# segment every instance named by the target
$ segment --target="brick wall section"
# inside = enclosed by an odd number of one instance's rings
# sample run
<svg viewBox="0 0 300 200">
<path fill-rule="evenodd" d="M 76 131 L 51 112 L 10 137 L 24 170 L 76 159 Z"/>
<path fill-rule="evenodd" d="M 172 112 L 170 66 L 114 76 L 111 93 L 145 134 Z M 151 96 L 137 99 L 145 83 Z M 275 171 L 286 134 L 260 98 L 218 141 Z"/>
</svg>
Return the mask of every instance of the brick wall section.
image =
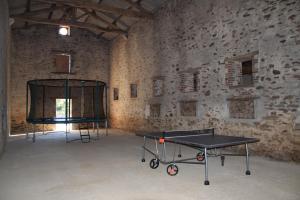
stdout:
<svg viewBox="0 0 300 200">
<path fill-rule="evenodd" d="M 71 29 L 71 37 L 62 37 L 57 34 L 57 27 L 53 26 L 38 25 L 30 27 L 29 29 L 12 30 L 12 45 L 11 68 L 11 94 L 10 98 L 11 106 L 11 134 L 22 133 L 32 130 L 32 127 L 26 123 L 26 81 L 34 79 L 54 79 L 65 78 L 78 79 L 99 80 L 107 83 L 109 78 L 109 42 L 105 40 L 97 38 L 94 34 L 84 30 L 75 29 Z M 72 52 L 73 70 L 74 74 L 69 75 L 50 73 L 55 71 L 54 61 L 55 55 L 59 51 Z M 46 128 L 52 128 L 52 126 L 46 126 Z"/>
<path fill-rule="evenodd" d="M 300 18 L 300 1 L 294 0 L 279 1 L 275 0 L 266 1 L 256 0 L 251 1 L 235 0 L 214 1 L 208 0 L 190 0 L 184 1 L 170 0 L 156 13 L 154 21 L 141 21 L 131 28 L 128 39 L 118 38 L 113 42 L 111 52 L 111 87 L 120 87 L 120 100 L 111 102 L 111 119 L 113 127 L 136 130 L 191 129 L 214 127 L 223 134 L 250 136 L 259 138 L 261 142 L 250 146 L 256 153 L 287 160 L 296 159 L 295 150 L 300 145 L 294 145 L 293 139 L 296 132 L 293 127 L 299 114 L 299 110 L 300 36 L 299 26 Z M 250 53 L 258 51 L 257 58 L 257 68 L 254 85 L 246 88 L 242 87 L 229 88 L 226 84 L 226 59 Z M 233 97 L 246 97 L 257 97 L 255 105 L 256 118 L 243 120 L 230 118 L 227 99 Z M 179 90 L 180 80 L 178 74 L 190 69 L 198 70 L 200 83 L 198 92 L 183 92 Z M 197 100 L 197 110 L 199 114 L 195 117 L 184 117 L 178 114 L 181 101 L 192 101 Z M 164 95 L 159 97 L 153 97 L 152 77 L 164 75 Z M 160 119 L 145 118 L 145 108 L 150 104 L 161 104 Z M 129 98 L 128 85 L 133 82 L 140 81 L 138 98 L 134 99 Z"/>
</svg>

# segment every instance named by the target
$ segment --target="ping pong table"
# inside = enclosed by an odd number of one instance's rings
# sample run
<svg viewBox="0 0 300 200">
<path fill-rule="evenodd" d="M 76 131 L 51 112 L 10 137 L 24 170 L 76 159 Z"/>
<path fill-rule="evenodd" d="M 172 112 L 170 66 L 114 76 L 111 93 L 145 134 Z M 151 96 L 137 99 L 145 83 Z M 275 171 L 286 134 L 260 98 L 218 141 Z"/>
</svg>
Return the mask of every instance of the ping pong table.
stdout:
<svg viewBox="0 0 300 200">
<path fill-rule="evenodd" d="M 221 165 L 224 166 L 225 156 L 246 156 L 246 175 L 250 175 L 249 162 L 249 155 L 248 144 L 258 142 L 259 140 L 255 138 L 250 138 L 233 136 L 223 135 L 218 135 L 214 133 L 214 128 L 210 129 L 206 129 L 189 131 L 175 131 L 165 132 L 143 133 L 136 133 L 137 136 L 143 137 L 144 141 L 142 148 L 142 162 L 145 162 L 145 152 L 148 152 L 155 157 L 150 161 L 150 167 L 155 170 L 160 164 L 167 165 L 167 173 L 171 176 L 175 176 L 178 172 L 178 167 L 175 163 L 196 164 L 200 164 L 205 165 L 205 178 L 204 185 L 209 185 L 208 174 L 208 157 L 221 157 Z M 245 154 L 235 153 L 224 153 L 220 151 L 222 149 L 226 147 L 238 146 L 239 145 L 245 145 Z M 181 151 L 181 146 L 186 146 L 195 149 L 199 151 L 195 156 L 187 158 L 182 158 Z M 166 150 L 166 143 L 174 143 L 173 158 L 168 160 Z M 147 139 L 155 140 L 155 152 L 146 147 Z M 178 159 L 174 157 L 176 157 L 176 153 L 178 153 Z M 161 150 L 159 152 L 159 145 L 161 146 Z"/>
</svg>

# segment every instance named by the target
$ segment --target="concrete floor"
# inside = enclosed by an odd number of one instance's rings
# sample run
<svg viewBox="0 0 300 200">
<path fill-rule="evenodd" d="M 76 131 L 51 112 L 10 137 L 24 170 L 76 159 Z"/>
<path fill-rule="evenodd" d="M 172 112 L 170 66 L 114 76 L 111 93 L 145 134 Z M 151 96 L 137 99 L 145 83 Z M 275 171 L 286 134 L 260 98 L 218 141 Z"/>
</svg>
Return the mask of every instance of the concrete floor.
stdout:
<svg viewBox="0 0 300 200">
<path fill-rule="evenodd" d="M 179 175 L 172 177 L 166 174 L 166 166 L 160 165 L 155 171 L 149 167 L 150 156 L 146 157 L 148 162 L 142 163 L 140 161 L 142 138 L 131 135 L 119 135 L 113 130 L 114 134 L 86 144 L 78 142 L 66 144 L 62 133 L 54 133 L 38 136 L 35 144 L 25 140 L 24 137 L 14 137 L 9 143 L 6 152 L 0 162 L 0 200 L 78 200 L 120 199 L 125 200 L 169 200 L 200 199 L 245 200 L 249 199 L 300 200 L 300 164 L 275 161 L 260 157 L 251 157 L 250 164 L 252 175 L 248 176 L 244 175 L 245 159 L 241 157 L 226 157 L 225 166 L 221 168 L 219 158 L 209 158 L 209 178 L 211 185 L 203 186 L 204 174 L 204 165 L 179 165 Z M 183 149 L 184 155 L 194 155 L 194 151 L 190 149 Z"/>
</svg>

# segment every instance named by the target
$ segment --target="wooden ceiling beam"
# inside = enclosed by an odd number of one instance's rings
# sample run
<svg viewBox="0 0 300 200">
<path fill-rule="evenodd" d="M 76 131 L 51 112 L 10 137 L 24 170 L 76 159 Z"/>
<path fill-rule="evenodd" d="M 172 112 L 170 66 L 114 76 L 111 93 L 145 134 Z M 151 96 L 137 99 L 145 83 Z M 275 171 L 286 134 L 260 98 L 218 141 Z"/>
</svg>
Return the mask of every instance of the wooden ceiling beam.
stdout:
<svg viewBox="0 0 300 200">
<path fill-rule="evenodd" d="M 56 4 L 52 4 L 51 7 L 53 10 L 50 11 L 48 15 L 48 19 L 51 19 L 53 14 L 54 9 L 56 8 Z"/>
<path fill-rule="evenodd" d="M 141 11 L 142 12 L 143 12 L 149 15 L 152 15 L 152 13 L 147 10 L 140 5 L 140 0 L 137 4 L 137 2 L 132 2 L 132 0 L 122 0 L 124 1 L 130 5 L 130 6 L 135 8 Z"/>
<path fill-rule="evenodd" d="M 30 12 L 31 8 L 31 0 L 27 0 L 25 12 L 23 13 L 27 13 Z M 25 28 L 29 27 L 28 26 L 28 22 L 25 22 Z"/>
<path fill-rule="evenodd" d="M 96 14 L 96 12 L 94 11 L 92 12 L 90 12 L 90 16 L 93 17 L 93 18 L 103 22 L 104 23 L 108 26 L 113 29 L 120 29 L 119 27 L 111 22 L 110 22 Z"/>
<path fill-rule="evenodd" d="M 35 0 L 33 1 L 53 4 L 54 3 L 68 5 L 74 7 L 80 8 L 91 9 L 98 11 L 106 12 L 110 13 L 121 14 L 128 17 L 143 18 L 153 18 L 153 16 L 152 14 L 135 11 L 126 9 L 124 9 L 112 6 L 101 4 L 91 2 L 87 2 L 75 0 Z"/>
<path fill-rule="evenodd" d="M 109 32 L 121 34 L 126 34 L 126 32 L 122 30 L 118 29 L 113 29 L 103 28 L 98 26 L 94 24 L 79 22 L 77 20 L 77 22 L 65 20 L 58 20 L 50 19 L 52 20 L 47 19 L 43 19 L 30 16 L 22 15 L 24 16 L 18 15 L 13 17 L 15 18 L 13 19 L 23 21 L 36 23 L 40 24 L 53 25 L 66 25 L 72 27 L 87 29 L 92 30 L 96 30 L 102 32 Z"/>
<path fill-rule="evenodd" d="M 81 18 L 86 16 L 89 15 L 89 12 L 84 12 L 84 13 L 76 17 L 75 16 L 75 20 L 77 20 L 81 19 Z"/>
<path fill-rule="evenodd" d="M 13 18 L 17 16 L 29 16 L 38 15 L 50 12 L 58 9 L 62 9 L 63 7 L 51 7 L 49 8 L 45 8 L 37 10 L 35 10 L 21 14 L 13 15 L 10 16 L 13 17 Z"/>
</svg>

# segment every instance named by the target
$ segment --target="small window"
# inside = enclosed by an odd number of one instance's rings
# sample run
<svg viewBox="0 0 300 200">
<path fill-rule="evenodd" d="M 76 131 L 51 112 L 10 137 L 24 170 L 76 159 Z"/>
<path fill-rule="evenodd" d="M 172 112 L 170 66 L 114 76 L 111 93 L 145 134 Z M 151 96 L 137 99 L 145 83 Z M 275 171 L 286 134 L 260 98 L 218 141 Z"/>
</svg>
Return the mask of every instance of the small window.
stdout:
<svg viewBox="0 0 300 200">
<path fill-rule="evenodd" d="M 241 84 L 244 86 L 249 86 L 253 85 L 253 73 L 252 60 L 250 60 L 242 62 L 242 69 Z"/>
<path fill-rule="evenodd" d="M 66 53 L 59 53 L 61 54 L 56 54 L 55 57 L 55 62 L 56 72 L 61 73 L 71 73 L 71 55 Z"/>
<path fill-rule="evenodd" d="M 194 91 L 198 91 L 199 83 L 199 73 L 197 72 L 193 74 L 193 87 Z"/>
<path fill-rule="evenodd" d="M 137 98 L 137 84 L 130 84 L 130 94 L 131 98 Z"/>
<path fill-rule="evenodd" d="M 180 88 L 181 92 L 186 93 L 190 92 L 194 92 L 198 91 L 200 86 L 199 82 L 200 82 L 199 76 L 199 72 L 181 72 L 179 76 L 180 81 L 179 84 L 180 84 Z"/>
<path fill-rule="evenodd" d="M 119 100 L 119 89 L 118 88 L 114 88 L 113 91 L 113 99 L 115 100 Z"/>
</svg>

